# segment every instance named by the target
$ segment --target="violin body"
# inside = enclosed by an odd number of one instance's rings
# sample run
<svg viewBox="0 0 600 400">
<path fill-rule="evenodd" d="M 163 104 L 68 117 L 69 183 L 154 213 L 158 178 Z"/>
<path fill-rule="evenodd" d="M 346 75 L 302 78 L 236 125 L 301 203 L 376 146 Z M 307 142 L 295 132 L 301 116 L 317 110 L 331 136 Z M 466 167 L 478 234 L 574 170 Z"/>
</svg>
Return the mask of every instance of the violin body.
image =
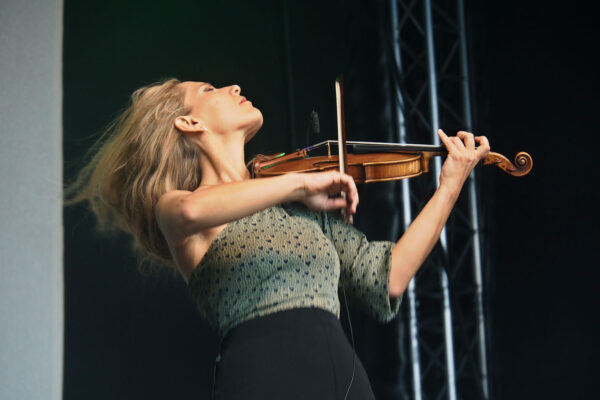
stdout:
<svg viewBox="0 0 600 400">
<path fill-rule="evenodd" d="M 373 153 L 369 154 L 347 154 L 347 174 L 353 177 L 356 183 L 369 183 L 414 177 L 426 172 L 423 167 L 422 156 L 417 154 Z M 336 154 L 331 156 L 319 156 L 300 159 L 293 161 L 279 163 L 265 169 L 255 170 L 255 176 L 260 177 L 273 176 L 291 172 L 316 172 L 334 170 L 339 170 L 339 158 Z"/>
</svg>

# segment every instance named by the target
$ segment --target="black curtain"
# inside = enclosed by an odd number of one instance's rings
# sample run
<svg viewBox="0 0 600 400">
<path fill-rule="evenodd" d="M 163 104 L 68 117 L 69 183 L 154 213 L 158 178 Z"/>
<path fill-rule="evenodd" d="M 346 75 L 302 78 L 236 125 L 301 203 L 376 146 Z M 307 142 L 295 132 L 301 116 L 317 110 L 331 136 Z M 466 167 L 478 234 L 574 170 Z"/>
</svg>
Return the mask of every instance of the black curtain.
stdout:
<svg viewBox="0 0 600 400">
<path fill-rule="evenodd" d="M 230 2 L 226 5 L 178 0 L 168 3 L 111 0 L 100 3 L 65 1 L 64 70 L 65 182 L 72 181 L 85 153 L 110 120 L 124 107 L 133 89 L 165 77 L 208 81 L 216 85 L 239 84 L 243 92 L 266 116 L 263 128 L 247 148 L 248 158 L 259 152 L 267 154 L 292 150 L 289 146 L 304 146 L 308 140 L 319 141 L 335 137 L 335 109 L 334 78 L 342 72 L 347 76 L 349 138 L 388 141 L 390 108 L 379 18 L 383 2 L 282 2 L 278 1 Z M 139 274 L 126 237 L 107 238 L 94 232 L 94 219 L 82 205 L 65 209 L 65 275 L 66 289 L 65 398 L 181 398 L 204 398 L 208 396 L 216 351 L 216 337 L 188 299 L 182 280 L 168 272 L 146 275 Z M 365 364 L 376 391 L 392 383 L 399 360 L 387 346 L 397 347 L 397 323 L 381 327 L 356 310 L 351 311 L 357 350 Z M 389 216 L 369 212 L 373 207 L 393 215 L 396 209 L 379 195 L 388 189 L 372 187 L 362 191 L 361 215 L 357 223 L 373 239 L 389 239 Z M 305 136 L 311 110 L 319 112 L 321 136 Z"/>
<path fill-rule="evenodd" d="M 598 237 L 598 170 L 593 152 L 596 134 L 598 67 L 593 51 L 598 32 L 588 6 L 567 6 L 559 2 L 503 2 L 467 2 L 477 122 L 496 150 L 507 155 L 524 148 L 534 156 L 534 171 L 529 177 L 517 180 L 496 174 L 482 186 L 494 203 L 487 228 L 497 239 L 489 246 L 493 291 L 488 294 L 490 309 L 490 359 L 493 398 L 591 398 L 599 391 L 593 375 L 598 354 L 598 302 L 596 294 L 595 242 Z M 87 148 L 124 105 L 133 89 L 164 77 L 209 81 L 218 86 L 237 83 L 265 116 L 264 127 L 248 146 L 247 155 L 274 153 L 335 137 L 335 103 L 333 80 L 342 71 L 346 76 L 348 139 L 388 141 L 393 134 L 393 105 L 390 91 L 389 52 L 384 42 L 387 1 L 288 2 L 263 0 L 220 3 L 179 0 L 168 2 L 127 1 L 81 2 L 66 0 L 64 19 L 64 129 L 65 181 L 71 181 Z M 208 398 L 217 339 L 187 297 L 183 280 L 166 272 L 144 277 L 137 270 L 127 237 L 108 238 L 94 232 L 94 220 L 82 205 L 64 210 L 66 307 L 64 399 Z M 382 327 L 357 310 L 350 310 L 357 351 L 366 368 L 378 398 L 397 398 L 411 391 L 402 378 L 408 375 L 402 317 Z M 360 188 L 361 202 L 356 223 L 372 240 L 393 239 L 399 227 L 394 184 L 375 184 Z M 305 137 L 309 114 L 313 109 L 320 114 L 321 136 Z M 342 324 L 349 324 L 342 310 Z"/>
</svg>

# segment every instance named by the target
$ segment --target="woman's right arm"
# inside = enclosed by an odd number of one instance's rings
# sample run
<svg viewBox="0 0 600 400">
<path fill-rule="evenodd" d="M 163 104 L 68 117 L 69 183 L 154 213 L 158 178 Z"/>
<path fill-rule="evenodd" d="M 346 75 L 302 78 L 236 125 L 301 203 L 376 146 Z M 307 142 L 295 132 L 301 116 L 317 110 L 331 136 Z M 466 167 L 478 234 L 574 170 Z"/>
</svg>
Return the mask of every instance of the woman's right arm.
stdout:
<svg viewBox="0 0 600 400">
<path fill-rule="evenodd" d="M 275 177 L 237 181 L 198 189 L 193 192 L 175 190 L 165 193 L 159 200 L 156 207 L 156 217 L 163 234 L 174 243 L 180 243 L 190 236 L 244 217 L 278 204 L 293 201 L 300 201 L 312 209 L 319 211 L 328 211 L 343 208 L 351 215 L 355 213 L 358 202 L 358 194 L 353 180 L 350 176 L 334 172 L 323 173 L 287 174 Z M 340 198 L 331 198 L 344 191 L 348 200 Z"/>
</svg>

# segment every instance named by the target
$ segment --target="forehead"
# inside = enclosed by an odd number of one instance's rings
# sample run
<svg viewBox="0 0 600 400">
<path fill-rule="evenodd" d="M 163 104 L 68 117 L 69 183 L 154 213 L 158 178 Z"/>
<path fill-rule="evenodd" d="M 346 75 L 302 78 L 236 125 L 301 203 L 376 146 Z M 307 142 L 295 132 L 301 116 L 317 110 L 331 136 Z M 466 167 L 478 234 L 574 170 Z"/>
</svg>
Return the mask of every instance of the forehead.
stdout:
<svg viewBox="0 0 600 400">
<path fill-rule="evenodd" d="M 187 103 L 193 102 L 196 96 L 201 88 L 208 85 L 211 86 L 211 84 L 206 82 L 187 81 L 177 84 L 183 90 L 185 94 L 185 98 L 184 102 Z"/>
<path fill-rule="evenodd" d="M 210 86 L 211 84 L 207 82 L 186 81 L 185 81 L 180 83 L 179 86 L 186 91 L 197 90 L 204 86 L 208 85 Z"/>
</svg>

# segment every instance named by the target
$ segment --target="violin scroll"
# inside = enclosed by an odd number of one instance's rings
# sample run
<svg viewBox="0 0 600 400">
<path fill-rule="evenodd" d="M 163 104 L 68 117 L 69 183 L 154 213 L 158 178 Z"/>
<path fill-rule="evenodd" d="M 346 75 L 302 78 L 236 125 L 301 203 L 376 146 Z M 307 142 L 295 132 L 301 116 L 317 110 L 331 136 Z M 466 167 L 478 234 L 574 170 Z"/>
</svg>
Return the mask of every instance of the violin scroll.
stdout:
<svg viewBox="0 0 600 400">
<path fill-rule="evenodd" d="M 533 164 L 532 158 L 527 152 L 519 152 L 515 157 L 514 164 L 510 162 L 510 160 L 501 154 L 493 152 L 491 152 L 483 159 L 483 165 L 495 165 L 507 173 L 513 176 L 522 176 L 526 175 L 531 171 Z"/>
</svg>

